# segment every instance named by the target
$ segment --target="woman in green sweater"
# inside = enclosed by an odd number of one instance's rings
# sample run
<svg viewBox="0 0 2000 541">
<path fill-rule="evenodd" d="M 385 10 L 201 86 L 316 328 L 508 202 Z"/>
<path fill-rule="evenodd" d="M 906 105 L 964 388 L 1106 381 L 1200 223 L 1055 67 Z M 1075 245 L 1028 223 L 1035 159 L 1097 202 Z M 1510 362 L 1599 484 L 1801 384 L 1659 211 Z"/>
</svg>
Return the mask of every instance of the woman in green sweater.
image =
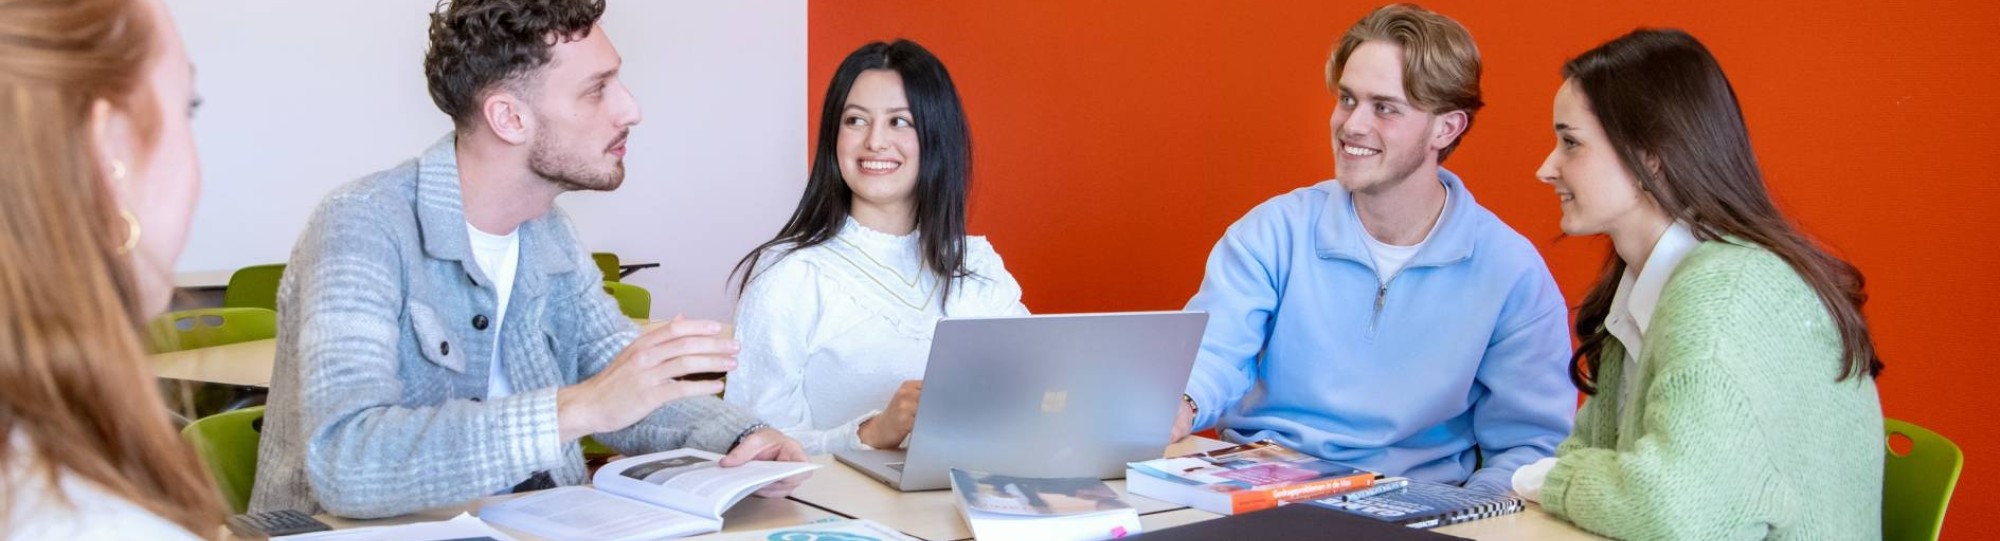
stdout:
<svg viewBox="0 0 2000 541">
<path fill-rule="evenodd" d="M 1881 368 L 1862 313 L 1862 277 L 1856 268 L 1819 248 L 1780 213 L 1767 194 L 1732 87 L 1711 54 L 1695 38 L 1677 30 L 1640 30 L 1606 43 L 1567 63 L 1553 106 L 1557 145 L 1536 174 L 1559 195 L 1565 235 L 1607 235 L 1615 250 L 1577 314 L 1576 329 L 1582 340 L 1571 370 L 1572 379 L 1589 397 L 1556 457 L 1523 467 L 1513 476 L 1516 490 L 1554 514 L 1597 534 L 1632 539 L 1879 539 L 1884 434 L 1874 379 Z"/>
</svg>

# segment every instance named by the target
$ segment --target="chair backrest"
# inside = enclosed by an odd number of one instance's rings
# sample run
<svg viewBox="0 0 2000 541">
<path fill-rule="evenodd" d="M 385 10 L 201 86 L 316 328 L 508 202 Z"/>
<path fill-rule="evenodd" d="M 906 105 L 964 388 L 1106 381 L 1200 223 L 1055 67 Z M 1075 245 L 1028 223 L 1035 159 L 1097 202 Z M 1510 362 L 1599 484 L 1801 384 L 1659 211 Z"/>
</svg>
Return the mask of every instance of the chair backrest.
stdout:
<svg viewBox="0 0 2000 541">
<path fill-rule="evenodd" d="M 603 282 L 619 282 L 621 278 L 620 258 L 617 254 L 609 252 L 595 252 L 591 254 L 593 261 L 603 275 Z"/>
<path fill-rule="evenodd" d="M 216 308 L 171 312 L 158 316 L 148 324 L 151 352 L 160 353 L 216 346 L 249 341 L 274 338 L 277 330 L 277 312 L 262 308 Z"/>
<path fill-rule="evenodd" d="M 257 406 L 218 414 L 200 419 L 182 429 L 182 436 L 193 448 L 198 458 L 210 472 L 227 504 L 237 513 L 245 512 L 251 495 L 256 472 L 258 450 L 265 407 Z"/>
<path fill-rule="evenodd" d="M 629 318 L 650 319 L 651 299 L 650 292 L 640 286 L 619 282 L 606 282 L 604 290 L 615 299 L 620 309 Z"/>
<path fill-rule="evenodd" d="M 1949 501 L 1963 466 L 1963 451 L 1948 438 L 1914 424 L 1894 419 L 1884 419 L 1886 438 L 1907 437 L 1911 443 L 1907 453 L 1899 455 L 1893 445 L 1887 445 L 1883 487 L 1883 539 L 1890 541 L 1915 540 L 1934 540 L 1938 538 Z"/>
<path fill-rule="evenodd" d="M 279 285 L 285 264 L 269 264 L 245 267 L 233 273 L 224 293 L 223 307 L 243 307 L 276 310 L 276 305 Z"/>
</svg>

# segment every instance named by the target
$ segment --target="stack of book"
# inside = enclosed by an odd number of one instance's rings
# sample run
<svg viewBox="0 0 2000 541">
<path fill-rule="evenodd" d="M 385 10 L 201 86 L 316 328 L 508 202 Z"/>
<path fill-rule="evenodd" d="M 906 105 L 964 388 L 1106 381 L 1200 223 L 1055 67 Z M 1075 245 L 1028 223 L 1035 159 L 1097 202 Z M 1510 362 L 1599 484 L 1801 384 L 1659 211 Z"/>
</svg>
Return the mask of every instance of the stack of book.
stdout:
<svg viewBox="0 0 2000 541">
<path fill-rule="evenodd" d="M 1269 441 L 1260 441 L 1207 452 L 1128 464 L 1127 487 L 1131 493 L 1188 506 L 1218 514 L 1233 515 L 1277 507 L 1282 504 L 1317 499 L 1372 486 L 1380 475 L 1304 454 Z"/>
</svg>

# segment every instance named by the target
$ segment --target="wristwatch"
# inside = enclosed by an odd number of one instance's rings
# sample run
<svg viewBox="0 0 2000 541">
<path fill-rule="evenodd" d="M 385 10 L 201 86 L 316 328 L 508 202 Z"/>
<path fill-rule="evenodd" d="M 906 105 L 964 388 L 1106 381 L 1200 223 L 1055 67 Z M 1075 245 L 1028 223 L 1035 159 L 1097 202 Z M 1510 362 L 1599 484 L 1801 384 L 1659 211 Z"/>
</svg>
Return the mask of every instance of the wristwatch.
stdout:
<svg viewBox="0 0 2000 541">
<path fill-rule="evenodd" d="M 1191 412 L 1198 415 L 1199 411 L 1199 406 L 1190 395 L 1183 393 L 1182 398 L 1183 402 L 1190 408 Z"/>
<path fill-rule="evenodd" d="M 731 452 L 752 434 L 759 430 L 771 427 L 766 423 L 762 422 L 758 422 L 751 425 L 739 433 L 739 434 L 725 453 Z"/>
</svg>

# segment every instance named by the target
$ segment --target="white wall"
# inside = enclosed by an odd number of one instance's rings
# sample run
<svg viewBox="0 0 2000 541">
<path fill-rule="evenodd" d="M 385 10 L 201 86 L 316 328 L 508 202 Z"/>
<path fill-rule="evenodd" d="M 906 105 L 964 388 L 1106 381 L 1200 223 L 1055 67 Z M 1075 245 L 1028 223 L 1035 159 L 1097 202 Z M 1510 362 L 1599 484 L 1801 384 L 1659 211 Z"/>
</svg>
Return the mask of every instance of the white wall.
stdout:
<svg viewBox="0 0 2000 541">
<path fill-rule="evenodd" d="M 798 198 L 806 171 L 806 1 L 764 0 L 756 2 L 613 0 L 602 23 L 624 58 L 623 76 L 645 111 L 628 144 L 627 179 L 618 192 L 569 194 L 558 200 L 576 222 L 587 249 L 617 252 L 627 260 L 663 263 L 627 279 L 654 292 L 654 317 L 683 313 L 726 320 L 734 301 L 723 285 L 729 268 L 745 252 L 775 232 Z M 194 124 L 204 164 L 203 197 L 179 271 L 207 271 L 285 260 L 311 211 L 323 195 L 341 183 L 413 157 L 449 129 L 449 120 L 430 102 L 421 72 L 431 0 L 167 0 L 193 56 L 203 106 Z"/>
</svg>

